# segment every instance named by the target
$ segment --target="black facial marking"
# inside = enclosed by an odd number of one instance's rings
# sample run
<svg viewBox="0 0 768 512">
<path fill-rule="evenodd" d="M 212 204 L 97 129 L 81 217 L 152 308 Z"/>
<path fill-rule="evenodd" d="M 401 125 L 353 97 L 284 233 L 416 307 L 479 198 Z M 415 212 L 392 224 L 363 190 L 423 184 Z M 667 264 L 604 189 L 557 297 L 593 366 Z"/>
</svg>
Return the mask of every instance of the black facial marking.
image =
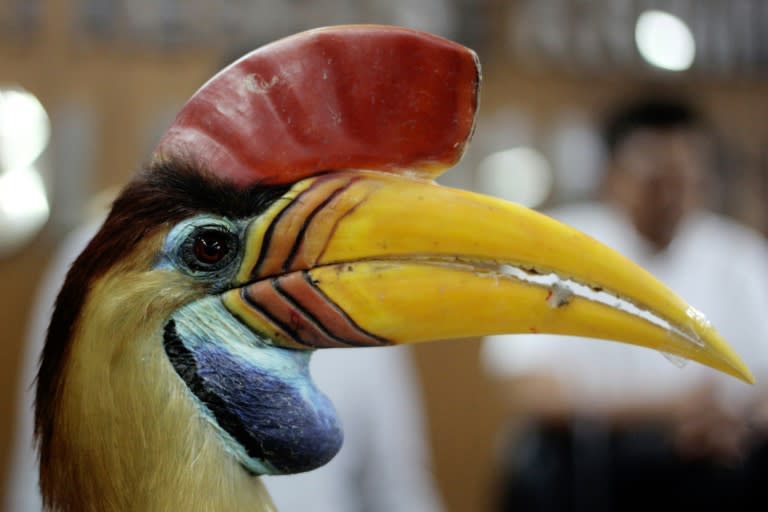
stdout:
<svg viewBox="0 0 768 512">
<path fill-rule="evenodd" d="M 309 399 L 301 385 L 296 384 L 296 375 L 287 379 L 259 367 L 234 355 L 217 343 L 203 343 L 192 351 L 184 343 L 174 320 L 170 320 L 164 327 L 163 344 L 172 366 L 193 394 L 213 416 L 217 424 L 242 446 L 248 456 L 258 461 L 268 463 L 276 473 L 296 473 L 314 469 L 328 462 L 338 451 L 341 445 L 342 435 L 331 405 L 324 396 L 314 395 Z M 297 380 L 307 379 L 306 385 L 310 384 L 308 372 Z"/>
<path fill-rule="evenodd" d="M 260 458 L 264 454 L 253 450 L 252 443 L 247 442 L 250 436 L 238 417 L 229 411 L 224 401 L 219 396 L 208 389 L 199 374 L 196 361 L 192 352 L 187 349 L 182 342 L 175 328 L 175 320 L 171 320 L 164 326 L 163 344 L 166 352 L 174 368 L 190 390 L 211 412 L 220 426 L 243 445 L 250 456 Z"/>
<path fill-rule="evenodd" d="M 199 214 L 212 214 L 233 219 L 248 218 L 262 213 L 289 190 L 290 185 L 269 186 L 257 184 L 244 188 L 223 180 L 195 163 L 181 160 L 169 160 L 150 165 L 137 174 L 115 201 L 109 216 L 100 230 L 72 266 L 57 299 L 40 362 L 40 368 L 38 373 L 35 412 L 35 435 L 39 443 L 41 464 L 47 465 L 50 455 L 50 441 L 54 432 L 56 411 L 60 400 L 71 339 L 90 286 L 98 278 L 133 251 L 142 240 L 157 230 Z"/>
</svg>

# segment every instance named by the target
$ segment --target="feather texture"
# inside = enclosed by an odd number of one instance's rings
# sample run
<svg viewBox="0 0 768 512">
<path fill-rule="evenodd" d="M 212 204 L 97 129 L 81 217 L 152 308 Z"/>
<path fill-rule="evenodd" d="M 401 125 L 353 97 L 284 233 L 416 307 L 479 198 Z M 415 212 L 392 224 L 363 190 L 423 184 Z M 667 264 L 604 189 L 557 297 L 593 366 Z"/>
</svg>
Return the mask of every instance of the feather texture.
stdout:
<svg viewBox="0 0 768 512">
<path fill-rule="evenodd" d="M 281 187 L 255 187 L 237 190 L 189 164 L 167 163 L 140 173 L 117 200 L 104 226 L 72 266 L 57 300 L 37 379 L 36 436 L 40 447 L 41 489 L 47 509 L 57 512 L 151 510 L 251 510 L 265 502 L 264 510 L 271 510 L 265 489 L 223 449 L 210 424 L 201 419 L 188 390 L 171 366 L 162 346 L 162 326 L 177 308 L 207 293 L 203 286 L 190 277 L 154 267 L 166 233 L 173 223 L 203 211 L 235 218 L 258 214 L 284 191 Z"/>
</svg>

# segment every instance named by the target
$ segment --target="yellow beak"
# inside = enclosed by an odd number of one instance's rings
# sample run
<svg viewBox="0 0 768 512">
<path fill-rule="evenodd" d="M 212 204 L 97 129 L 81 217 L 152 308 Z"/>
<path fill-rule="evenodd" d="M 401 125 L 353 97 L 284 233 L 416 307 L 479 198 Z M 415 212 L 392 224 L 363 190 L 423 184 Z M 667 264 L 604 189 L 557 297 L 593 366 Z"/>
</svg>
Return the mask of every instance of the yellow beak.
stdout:
<svg viewBox="0 0 768 512">
<path fill-rule="evenodd" d="M 249 226 L 247 247 L 237 281 L 243 286 L 224 293 L 223 302 L 240 320 L 278 345 L 299 348 L 382 345 L 508 333 L 555 333 L 606 339 L 636 344 L 690 359 L 753 383 L 753 376 L 739 357 L 700 314 L 639 266 L 580 232 L 533 211 L 493 198 L 444 187 L 429 181 L 376 172 L 342 171 L 300 181 L 277 203 Z"/>
</svg>

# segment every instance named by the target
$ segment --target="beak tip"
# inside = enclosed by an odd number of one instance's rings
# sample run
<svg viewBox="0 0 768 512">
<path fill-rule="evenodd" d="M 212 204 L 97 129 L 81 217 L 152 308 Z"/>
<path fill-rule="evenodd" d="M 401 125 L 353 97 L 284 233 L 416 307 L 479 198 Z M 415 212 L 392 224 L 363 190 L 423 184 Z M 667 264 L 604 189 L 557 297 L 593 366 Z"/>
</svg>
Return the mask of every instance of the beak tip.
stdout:
<svg viewBox="0 0 768 512">
<path fill-rule="evenodd" d="M 756 384 L 756 380 L 754 376 L 750 370 L 745 366 L 742 370 L 741 374 L 737 376 L 742 380 L 748 384 L 752 385 Z"/>
<path fill-rule="evenodd" d="M 726 360 L 724 366 L 720 366 L 720 370 L 750 385 L 754 385 L 756 383 L 756 379 L 751 371 L 738 355 L 732 354 L 734 355 Z"/>
</svg>

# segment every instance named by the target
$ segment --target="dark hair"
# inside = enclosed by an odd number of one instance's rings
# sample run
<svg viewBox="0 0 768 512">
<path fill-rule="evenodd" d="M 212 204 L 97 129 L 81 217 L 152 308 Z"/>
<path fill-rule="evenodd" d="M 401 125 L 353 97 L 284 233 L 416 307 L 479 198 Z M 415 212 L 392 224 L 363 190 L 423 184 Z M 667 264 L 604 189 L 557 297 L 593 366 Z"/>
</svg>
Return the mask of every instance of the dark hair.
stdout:
<svg viewBox="0 0 768 512">
<path fill-rule="evenodd" d="M 609 117 L 604 130 L 604 140 L 610 155 L 614 155 L 621 143 L 632 133 L 637 130 L 644 129 L 660 130 L 680 128 L 694 128 L 700 125 L 702 121 L 699 115 L 693 107 L 682 100 L 658 98 L 638 100 L 627 104 L 615 111 L 613 115 Z"/>
</svg>

